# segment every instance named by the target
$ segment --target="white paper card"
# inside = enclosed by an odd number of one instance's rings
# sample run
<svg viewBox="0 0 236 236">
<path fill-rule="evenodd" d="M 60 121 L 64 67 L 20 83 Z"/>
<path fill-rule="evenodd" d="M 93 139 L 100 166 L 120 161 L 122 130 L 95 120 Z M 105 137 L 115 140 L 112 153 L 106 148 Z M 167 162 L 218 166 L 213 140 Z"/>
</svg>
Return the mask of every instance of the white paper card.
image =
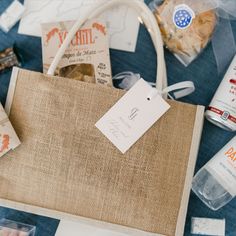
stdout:
<svg viewBox="0 0 236 236">
<path fill-rule="evenodd" d="M 108 0 L 25 0 L 24 4 L 26 8 L 26 11 L 20 23 L 19 29 L 18 33 L 35 36 L 41 36 L 41 29 L 40 24 L 45 23 L 62 21 L 75 20 L 86 15 L 93 5 L 101 2 L 101 3 Z M 107 24 L 109 30 L 110 40 L 110 48 L 134 52 L 136 45 L 138 36 L 139 24 L 138 17 L 135 11 L 127 6 L 121 5 L 109 10 L 102 15 Z"/>
<path fill-rule="evenodd" d="M 193 217 L 192 219 L 191 234 L 199 235 L 203 235 L 220 236 L 225 236 L 225 219 L 217 219 L 201 218 Z"/>
<path fill-rule="evenodd" d="M 0 27 L 3 31 L 7 33 L 20 19 L 22 16 L 25 10 L 25 8 L 18 0 L 14 0 L 11 5 L 7 8 L 5 12 L 4 11 L 0 17 Z"/>
<path fill-rule="evenodd" d="M 159 95 L 157 90 L 153 88 L 146 82 L 142 78 L 109 110 L 95 125 L 122 153 L 124 153 L 157 121 L 170 107 L 168 103 Z"/>
</svg>

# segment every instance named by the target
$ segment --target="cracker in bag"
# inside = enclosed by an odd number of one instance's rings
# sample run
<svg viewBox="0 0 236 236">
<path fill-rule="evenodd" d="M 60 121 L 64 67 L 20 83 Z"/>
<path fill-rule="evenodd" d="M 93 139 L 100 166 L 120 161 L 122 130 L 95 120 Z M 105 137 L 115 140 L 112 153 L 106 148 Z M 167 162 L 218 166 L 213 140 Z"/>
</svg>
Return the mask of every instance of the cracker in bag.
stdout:
<svg viewBox="0 0 236 236">
<path fill-rule="evenodd" d="M 151 7 L 159 25 L 162 34 L 163 40 L 166 46 L 170 51 L 174 53 L 177 58 L 187 67 L 201 52 L 206 46 L 211 39 L 214 32 L 217 21 L 216 13 L 209 4 L 203 1 L 181 0 L 169 0 L 161 1 L 157 0 L 152 2 Z M 212 10 L 206 10 L 207 8 Z"/>
</svg>

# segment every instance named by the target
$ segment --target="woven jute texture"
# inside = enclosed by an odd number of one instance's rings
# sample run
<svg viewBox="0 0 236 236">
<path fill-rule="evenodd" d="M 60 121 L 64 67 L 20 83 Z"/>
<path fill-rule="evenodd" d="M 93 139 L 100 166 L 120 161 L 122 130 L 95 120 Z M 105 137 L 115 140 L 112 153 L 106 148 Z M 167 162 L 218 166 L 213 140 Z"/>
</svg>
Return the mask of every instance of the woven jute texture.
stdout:
<svg viewBox="0 0 236 236">
<path fill-rule="evenodd" d="M 197 107 L 173 101 L 168 101 L 172 108 L 123 156 L 94 125 L 124 93 L 123 91 L 99 85 L 89 84 L 72 80 L 54 77 L 53 78 L 37 73 L 21 70 L 19 73 L 11 111 L 10 118 L 22 143 L 15 151 L 10 152 L 0 160 L 0 198 L 37 206 L 135 228 L 166 235 L 174 235 L 182 197 Z"/>
</svg>

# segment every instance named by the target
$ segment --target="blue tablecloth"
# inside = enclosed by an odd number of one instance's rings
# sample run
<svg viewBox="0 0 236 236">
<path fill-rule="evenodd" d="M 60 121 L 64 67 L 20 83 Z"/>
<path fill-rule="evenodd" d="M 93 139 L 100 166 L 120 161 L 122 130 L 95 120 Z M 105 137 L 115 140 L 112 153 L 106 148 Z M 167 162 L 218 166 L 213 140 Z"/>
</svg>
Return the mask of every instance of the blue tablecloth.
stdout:
<svg viewBox="0 0 236 236">
<path fill-rule="evenodd" d="M 165 50 L 165 55 L 168 72 L 168 81 L 170 85 L 182 81 L 189 80 L 194 81 L 197 92 L 181 100 L 192 104 L 208 105 L 222 79 L 224 73 L 218 74 L 215 59 L 213 53 L 211 43 L 208 46 L 195 62 L 186 68 L 169 52 Z M 129 53 L 115 50 L 111 50 L 111 58 L 113 75 L 123 71 L 133 71 L 141 74 L 144 79 L 151 81 L 155 81 L 156 65 L 155 52 L 149 36 L 143 26 L 140 29 L 137 48 L 135 53 Z M 34 37 L 30 37 L 17 34 L 18 24 L 7 34 L 0 32 L 0 50 L 15 44 L 24 59 L 24 68 L 36 71 L 42 71 L 41 39 Z M 213 218 L 226 219 L 226 236 L 236 236 L 236 198 L 226 206 L 220 210 L 215 212 L 209 209 L 192 193 L 191 194 L 186 222 L 185 236 L 190 235 L 191 217 L 208 217 Z M 205 121 L 201 144 L 196 167 L 196 171 L 201 167 L 225 144 L 235 135 L 220 129 Z M 39 216 L 33 215 L 4 208 L 0 208 L 0 218 L 4 217 L 15 220 L 35 225 L 37 226 L 37 236 L 53 236 L 58 225 L 59 221 Z M 0 75 L 0 100 L 3 104 L 6 98 L 11 70 Z M 13 1 L 11 0 L 0 0 L 0 13 Z M 236 22 L 231 22 L 234 33 L 236 36 Z M 227 47 L 227 41 L 221 41 Z M 148 4 L 150 0 L 145 0 Z"/>
</svg>

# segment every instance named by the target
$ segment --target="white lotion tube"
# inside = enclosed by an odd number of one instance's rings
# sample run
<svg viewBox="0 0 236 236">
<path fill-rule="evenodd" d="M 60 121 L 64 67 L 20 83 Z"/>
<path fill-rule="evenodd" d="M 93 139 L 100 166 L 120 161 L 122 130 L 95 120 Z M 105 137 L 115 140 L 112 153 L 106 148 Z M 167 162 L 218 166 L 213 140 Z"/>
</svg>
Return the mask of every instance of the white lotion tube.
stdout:
<svg viewBox="0 0 236 236">
<path fill-rule="evenodd" d="M 201 169 L 198 172 L 195 176 L 193 180 L 192 189 L 195 193 L 207 206 L 213 210 L 217 210 L 224 206 L 236 196 L 236 136 L 227 144 Z"/>
</svg>

